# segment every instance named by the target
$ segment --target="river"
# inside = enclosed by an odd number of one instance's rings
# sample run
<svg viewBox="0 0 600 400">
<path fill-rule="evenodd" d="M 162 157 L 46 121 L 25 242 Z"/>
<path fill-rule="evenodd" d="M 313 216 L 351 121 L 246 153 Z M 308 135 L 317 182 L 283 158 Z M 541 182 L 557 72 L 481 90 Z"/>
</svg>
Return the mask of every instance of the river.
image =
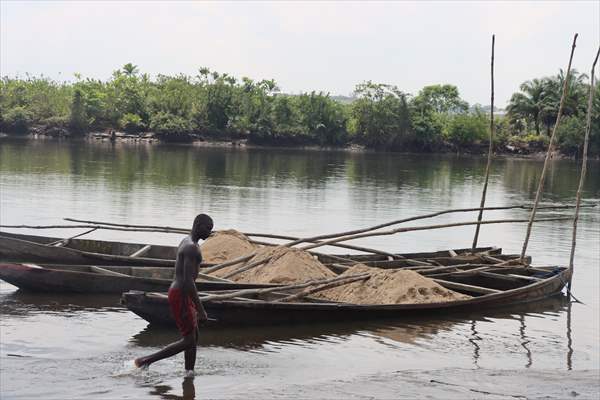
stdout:
<svg viewBox="0 0 600 400">
<path fill-rule="evenodd" d="M 116 296 L 37 295 L 19 292 L 15 287 L 0 281 L 0 398 L 88 399 L 267 398 L 488 398 L 555 397 L 597 398 L 600 391 L 600 213 L 598 208 L 583 208 L 580 222 L 572 293 L 583 303 L 571 303 L 564 297 L 485 314 L 307 326 L 208 330 L 202 334 L 195 380 L 183 380 L 183 356 L 158 362 L 147 371 L 129 371 L 123 364 L 134 357 L 152 352 L 177 339 L 175 331 L 147 327 L 146 322 L 121 307 Z M 189 227 L 196 213 L 205 212 L 213 216 L 216 228 L 306 236 L 348 230 L 439 210 L 478 206 L 481 196 L 486 158 L 383 153 L 199 147 L 138 143 L 0 139 L 0 220 L 2 224 L 64 224 L 63 217 L 130 223 Z M 499 206 L 532 203 L 543 161 L 524 159 L 496 159 L 491 170 L 487 204 Z M 411 252 L 471 246 L 473 227 L 461 227 L 364 239 L 360 244 L 397 252 Z M 528 250 L 535 264 L 568 264 L 571 239 L 571 222 L 558 221 L 535 224 Z M 551 161 L 542 203 L 573 204 L 579 177 L 579 163 L 568 160 Z M 504 253 L 519 253 L 524 239 L 526 224 L 483 225 L 479 244 L 501 246 Z M 98 231 L 88 237 L 125 241 L 177 244 L 179 235 Z M 591 161 L 583 195 L 586 202 L 600 202 L 600 162 Z M 419 224 L 445 223 L 474 220 L 475 214 L 449 214 Z M 483 218 L 528 218 L 524 209 L 487 212 Z M 66 237 L 76 232 L 57 229 L 44 231 L 23 230 L 19 232 Z M 538 217 L 572 216 L 572 210 L 539 211 Z"/>
</svg>

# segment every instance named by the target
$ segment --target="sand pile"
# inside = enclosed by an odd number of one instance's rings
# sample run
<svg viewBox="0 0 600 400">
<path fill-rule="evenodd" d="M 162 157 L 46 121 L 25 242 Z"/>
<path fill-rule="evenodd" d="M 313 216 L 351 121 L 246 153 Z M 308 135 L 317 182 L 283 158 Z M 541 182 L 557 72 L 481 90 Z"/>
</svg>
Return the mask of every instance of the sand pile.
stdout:
<svg viewBox="0 0 600 400">
<path fill-rule="evenodd" d="M 315 297 L 325 298 L 329 300 L 359 304 L 405 304 L 445 302 L 466 299 L 471 297 L 444 288 L 430 279 L 410 270 L 387 270 L 369 267 L 362 264 L 357 264 L 339 276 L 358 274 L 368 272 L 372 276 L 368 280 L 355 282 L 334 288 L 315 294 Z"/>
<path fill-rule="evenodd" d="M 230 278 L 237 282 L 260 283 L 289 284 L 303 282 L 314 279 L 325 279 L 335 277 L 336 275 L 307 252 L 297 249 L 269 247 L 263 247 L 258 250 L 258 253 L 248 264 L 265 258 L 269 256 L 273 257 L 268 262 Z M 241 265 L 229 267 L 215 273 L 215 275 L 224 276 L 218 273 L 227 270 L 227 274 Z"/>
<path fill-rule="evenodd" d="M 200 245 L 203 258 L 203 262 L 210 263 L 220 263 L 237 258 L 244 255 L 247 255 L 255 251 L 258 246 L 253 245 L 247 236 L 235 230 L 215 231 L 208 239 Z"/>
</svg>

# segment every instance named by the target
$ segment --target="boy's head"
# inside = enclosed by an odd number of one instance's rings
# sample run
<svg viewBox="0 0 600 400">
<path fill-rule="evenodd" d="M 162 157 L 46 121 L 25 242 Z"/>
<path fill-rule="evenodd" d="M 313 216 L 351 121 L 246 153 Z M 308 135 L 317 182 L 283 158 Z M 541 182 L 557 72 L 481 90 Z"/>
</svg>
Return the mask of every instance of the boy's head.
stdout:
<svg viewBox="0 0 600 400">
<path fill-rule="evenodd" d="M 213 227 L 213 220 L 208 215 L 204 214 L 200 214 L 195 217 L 191 233 L 192 239 L 196 241 L 199 239 L 203 239 L 204 240 L 209 237 L 212 231 Z"/>
</svg>

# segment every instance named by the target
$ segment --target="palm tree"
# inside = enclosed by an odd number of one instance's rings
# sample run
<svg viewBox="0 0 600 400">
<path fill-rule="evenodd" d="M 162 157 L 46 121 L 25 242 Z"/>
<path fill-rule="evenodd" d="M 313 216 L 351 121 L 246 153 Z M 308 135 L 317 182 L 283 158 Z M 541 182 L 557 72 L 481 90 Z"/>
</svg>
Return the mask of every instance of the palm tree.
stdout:
<svg viewBox="0 0 600 400">
<path fill-rule="evenodd" d="M 540 134 L 540 121 L 544 105 L 543 101 L 546 93 L 547 83 L 541 79 L 534 79 L 529 81 L 524 82 L 520 87 L 521 92 L 513 94 L 511 98 L 507 109 L 509 114 L 513 118 L 522 118 L 526 120 L 532 120 L 534 125 L 537 136 Z"/>
<path fill-rule="evenodd" d="M 557 75 L 551 78 L 544 79 L 545 86 L 541 119 L 546 128 L 547 135 L 549 136 L 551 131 L 551 127 L 555 124 L 562 95 L 562 91 L 566 76 L 562 68 Z M 587 86 L 585 82 L 587 78 L 587 74 L 580 74 L 577 70 L 573 69 L 570 74 L 568 85 L 568 94 L 564 101 L 563 112 L 564 116 L 578 115 L 585 112 Z"/>
<path fill-rule="evenodd" d="M 131 63 L 126 63 L 122 68 L 124 74 L 128 76 L 132 76 L 136 75 L 139 71 L 137 66 Z"/>
</svg>

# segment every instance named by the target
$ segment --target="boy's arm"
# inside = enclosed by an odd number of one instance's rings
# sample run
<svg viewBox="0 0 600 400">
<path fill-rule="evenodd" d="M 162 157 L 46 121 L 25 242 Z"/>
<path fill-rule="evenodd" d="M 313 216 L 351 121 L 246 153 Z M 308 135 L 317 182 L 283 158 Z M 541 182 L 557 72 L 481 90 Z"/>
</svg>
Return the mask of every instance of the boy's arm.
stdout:
<svg viewBox="0 0 600 400">
<path fill-rule="evenodd" d="M 195 304 L 200 320 L 206 320 L 208 317 L 199 299 L 198 293 L 195 281 L 196 271 L 198 260 L 198 249 L 194 246 L 187 246 L 184 250 L 184 285 L 185 291 Z"/>
</svg>

